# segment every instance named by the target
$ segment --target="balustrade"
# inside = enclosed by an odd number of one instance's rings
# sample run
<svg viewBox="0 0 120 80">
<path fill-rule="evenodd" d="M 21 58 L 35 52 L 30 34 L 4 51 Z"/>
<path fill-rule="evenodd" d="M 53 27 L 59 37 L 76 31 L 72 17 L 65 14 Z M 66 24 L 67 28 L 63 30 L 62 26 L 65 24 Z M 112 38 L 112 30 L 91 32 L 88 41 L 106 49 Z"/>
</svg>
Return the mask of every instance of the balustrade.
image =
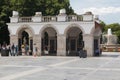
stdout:
<svg viewBox="0 0 120 80">
<path fill-rule="evenodd" d="M 75 21 L 83 21 L 82 16 L 83 15 L 68 15 L 66 18 L 67 23 L 68 22 Z M 41 20 L 42 18 L 42 22 L 57 22 L 57 17 L 55 16 L 42 16 Z M 32 17 L 19 17 L 19 22 L 33 22 L 32 19 Z"/>
</svg>

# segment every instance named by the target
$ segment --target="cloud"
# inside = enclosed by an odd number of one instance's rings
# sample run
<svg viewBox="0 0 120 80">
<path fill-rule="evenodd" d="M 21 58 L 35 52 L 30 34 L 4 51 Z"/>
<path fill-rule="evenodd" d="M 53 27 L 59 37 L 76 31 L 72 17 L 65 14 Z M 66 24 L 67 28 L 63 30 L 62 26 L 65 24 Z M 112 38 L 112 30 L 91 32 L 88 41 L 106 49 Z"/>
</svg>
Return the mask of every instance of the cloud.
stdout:
<svg viewBox="0 0 120 80">
<path fill-rule="evenodd" d="M 83 12 L 81 13 L 85 12 L 84 13 L 88 11 L 90 11 L 94 14 L 99 15 L 104 15 L 114 13 L 120 13 L 120 7 L 104 7 L 100 8 L 92 7 L 90 8 L 84 8 L 79 12 Z"/>
</svg>

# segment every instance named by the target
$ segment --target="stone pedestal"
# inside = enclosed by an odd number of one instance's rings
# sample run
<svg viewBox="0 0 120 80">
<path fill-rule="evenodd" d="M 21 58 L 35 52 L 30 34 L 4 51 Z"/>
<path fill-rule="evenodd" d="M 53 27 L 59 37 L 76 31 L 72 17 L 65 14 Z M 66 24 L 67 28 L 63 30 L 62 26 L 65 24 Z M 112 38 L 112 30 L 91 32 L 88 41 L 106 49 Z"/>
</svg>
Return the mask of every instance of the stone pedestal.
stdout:
<svg viewBox="0 0 120 80">
<path fill-rule="evenodd" d="M 19 22 L 19 17 L 10 17 L 10 21 L 11 23 L 15 23 Z"/>
<path fill-rule="evenodd" d="M 63 22 L 66 21 L 66 15 L 67 17 L 66 12 L 66 10 L 65 9 L 61 9 L 59 12 L 59 15 L 57 17 L 57 21 Z"/>
<path fill-rule="evenodd" d="M 94 35 L 87 34 L 83 35 L 84 45 L 84 49 L 88 50 L 87 51 L 87 56 L 90 56 L 88 57 L 93 56 L 94 52 L 94 47 L 93 49 L 94 45 L 94 41 L 93 36 Z"/>
<path fill-rule="evenodd" d="M 15 23 L 19 22 L 19 13 L 17 11 L 13 11 L 12 13 L 12 17 L 10 17 L 10 21 L 11 23 Z"/>
<path fill-rule="evenodd" d="M 42 22 L 42 12 L 37 12 L 36 11 L 35 16 L 32 17 L 33 22 Z"/>
<path fill-rule="evenodd" d="M 83 21 L 93 21 L 93 14 L 90 12 L 86 12 L 83 16 Z"/>
<path fill-rule="evenodd" d="M 36 47 L 38 48 L 38 53 L 37 54 L 39 56 L 41 55 L 41 38 L 40 35 L 36 35 L 33 37 L 33 45 L 36 44 Z M 33 47 L 34 47 L 34 46 Z"/>
<path fill-rule="evenodd" d="M 57 38 L 57 56 L 66 56 L 66 36 L 64 35 L 58 35 Z"/>
</svg>

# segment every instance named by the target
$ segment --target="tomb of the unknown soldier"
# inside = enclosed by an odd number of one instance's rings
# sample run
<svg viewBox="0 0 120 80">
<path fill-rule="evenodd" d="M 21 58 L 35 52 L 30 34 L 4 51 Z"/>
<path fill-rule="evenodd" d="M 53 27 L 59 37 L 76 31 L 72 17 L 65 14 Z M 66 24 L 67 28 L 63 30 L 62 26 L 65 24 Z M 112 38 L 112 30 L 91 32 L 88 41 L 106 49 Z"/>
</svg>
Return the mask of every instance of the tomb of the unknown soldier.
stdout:
<svg viewBox="0 0 120 80">
<path fill-rule="evenodd" d="M 94 56 L 95 54 L 96 49 L 100 49 L 99 45 L 100 45 L 101 40 L 101 36 L 102 32 L 101 29 L 102 27 L 100 26 L 99 19 L 94 15 L 90 12 L 87 12 L 81 15 L 67 15 L 65 9 L 61 9 L 59 12 L 59 14 L 55 16 L 42 16 L 42 12 L 35 12 L 35 15 L 31 17 L 21 17 L 17 11 L 13 11 L 13 13 L 11 17 L 10 18 L 10 23 L 7 23 L 10 34 L 10 44 L 18 45 L 19 54 L 22 55 L 35 55 L 31 52 L 34 52 L 34 46 L 36 51 L 38 51 L 37 55 L 42 56 L 42 55 L 55 56 L 76 56 L 80 55 L 77 53 L 81 50 L 86 50 L 87 56 Z M 28 49 L 29 47 L 28 51 L 32 53 L 28 53 L 30 54 L 25 53 L 24 49 L 27 45 Z"/>
</svg>

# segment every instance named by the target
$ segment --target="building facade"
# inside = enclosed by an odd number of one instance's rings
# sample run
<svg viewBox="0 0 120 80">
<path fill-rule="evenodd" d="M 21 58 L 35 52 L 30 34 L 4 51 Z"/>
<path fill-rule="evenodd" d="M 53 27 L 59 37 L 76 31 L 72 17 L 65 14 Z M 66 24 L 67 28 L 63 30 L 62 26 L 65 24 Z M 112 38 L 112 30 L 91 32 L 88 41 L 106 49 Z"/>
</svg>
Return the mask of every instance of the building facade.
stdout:
<svg viewBox="0 0 120 80">
<path fill-rule="evenodd" d="M 95 49 L 99 48 L 101 33 L 102 35 L 101 27 L 99 24 L 98 20 L 95 19 L 93 14 L 90 12 L 86 12 L 85 14 L 81 15 L 66 15 L 66 13 L 65 9 L 61 9 L 58 15 L 56 16 L 42 16 L 42 14 L 41 12 L 37 12 L 36 11 L 35 16 L 29 17 L 19 17 L 19 13 L 15 11 L 13 11 L 13 15 L 14 16 L 10 17 L 10 21 L 12 22 L 8 23 L 8 27 L 10 34 L 10 43 L 13 44 L 13 43 L 18 45 L 19 46 L 19 50 L 21 50 L 21 46 L 24 45 L 28 45 L 30 50 L 33 51 L 34 43 L 38 47 L 40 56 L 41 55 L 45 55 L 45 51 L 48 51 L 48 54 L 46 55 L 66 56 L 76 56 L 78 51 L 83 49 L 87 50 L 87 56 L 94 56 Z"/>
</svg>

